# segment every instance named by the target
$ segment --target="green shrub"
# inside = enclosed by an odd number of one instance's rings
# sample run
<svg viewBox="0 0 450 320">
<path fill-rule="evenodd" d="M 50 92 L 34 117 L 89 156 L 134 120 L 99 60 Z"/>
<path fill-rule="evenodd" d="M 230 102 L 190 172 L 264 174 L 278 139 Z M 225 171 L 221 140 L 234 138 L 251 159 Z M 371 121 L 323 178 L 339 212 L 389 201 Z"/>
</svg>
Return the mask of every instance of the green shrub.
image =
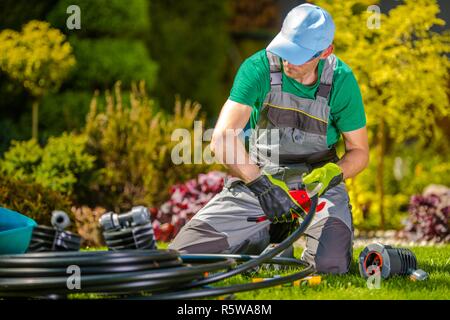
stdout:
<svg viewBox="0 0 450 320">
<path fill-rule="evenodd" d="M 84 37 L 88 36 L 97 37 L 106 35 L 125 36 L 134 36 L 142 34 L 142 31 L 149 28 L 148 11 L 148 0 L 129 0 L 125 1 L 121 0 L 60 0 L 54 8 L 49 14 L 47 18 L 53 25 L 61 29 L 66 29 L 66 21 L 68 17 L 66 10 L 70 5 L 79 5 L 81 12 L 81 29 L 72 31 L 67 30 L 67 32 L 71 32 Z"/>
<path fill-rule="evenodd" d="M 70 200 L 65 196 L 58 192 L 49 189 L 35 183 L 24 182 L 8 176 L 0 175 L 0 206 L 19 212 L 35 220 L 38 224 L 51 225 L 50 219 L 52 210 L 63 210 L 68 214 L 72 222 L 74 221 L 74 217 L 70 210 L 71 206 Z"/>
<path fill-rule="evenodd" d="M 69 90 L 56 94 L 49 95 L 44 98 L 40 107 L 40 116 L 39 127 L 42 132 L 41 137 L 43 141 L 47 141 L 48 138 L 52 136 L 58 136 L 65 132 L 77 131 L 83 127 L 85 123 L 86 116 L 89 111 L 89 105 L 94 93 L 83 91 L 75 91 Z"/>
<path fill-rule="evenodd" d="M 149 56 L 145 43 L 142 39 L 148 34 L 150 25 L 148 5 L 148 0 L 100 0 L 96 1 L 82 0 L 69 1 L 65 0 L 45 0 L 47 21 L 67 35 L 72 46 L 77 62 L 77 66 L 71 73 L 67 82 L 63 85 L 58 93 L 52 94 L 44 98 L 40 107 L 42 116 L 39 122 L 41 133 L 39 143 L 44 144 L 50 136 L 59 135 L 65 131 L 80 130 L 84 125 L 86 116 L 89 110 L 89 103 L 95 90 L 110 88 L 118 81 L 129 84 L 133 81 L 145 80 L 148 87 L 153 86 L 156 75 L 156 65 Z M 0 152 L 4 151 L 9 145 L 11 139 L 21 140 L 29 138 L 29 133 L 22 128 L 24 124 L 31 121 L 31 117 L 24 111 L 32 105 L 30 99 L 24 94 L 20 92 L 12 92 L 7 82 L 0 76 L 0 90 L 5 96 L 0 102 L 0 129 L 9 129 L 4 135 L 0 130 Z M 66 12 L 68 5 L 78 5 L 81 10 L 81 30 L 67 30 L 66 21 L 69 16 Z M 25 6 L 24 0 L 18 0 L 17 4 L 8 0 L 9 7 L 19 7 L 17 11 Z M 16 125 L 11 128 L 10 123 L 4 118 L 14 118 Z M 9 8 L 6 12 L 17 12 Z M 37 10 L 41 5 L 36 5 Z"/>
<path fill-rule="evenodd" d="M 20 29 L 23 24 L 33 19 L 46 20 L 69 36 L 71 42 L 77 43 L 80 38 L 86 39 L 88 43 L 81 41 L 80 48 L 73 48 L 80 57 L 76 57 L 81 67 L 73 71 L 70 78 L 62 85 L 60 98 L 58 93 L 45 98 L 40 107 L 44 113 L 39 120 L 40 132 L 39 143 L 45 143 L 49 136 L 58 135 L 65 131 L 82 128 L 93 91 L 100 88 L 110 88 L 118 79 L 128 83 L 132 80 L 145 80 L 150 87 L 153 83 L 156 71 L 155 63 L 149 58 L 143 39 L 149 32 L 150 23 L 148 5 L 148 0 L 98 0 L 94 1 L 84 0 L 44 0 L 31 4 L 26 0 L 0 0 L 0 31 L 4 28 Z M 30 138 L 29 125 L 32 117 L 28 114 L 33 100 L 24 92 L 18 88 L 12 88 L 11 81 L 0 74 L 0 145 L 0 155 L 8 148 L 11 140 L 22 140 Z M 66 11 L 68 5 L 78 5 L 81 9 L 81 30 L 69 31 L 66 26 L 66 21 L 69 16 Z M 97 39 L 102 44 L 92 45 Z M 102 36 L 109 40 L 102 41 Z M 109 47 L 110 37 L 112 43 Z"/>
<path fill-rule="evenodd" d="M 40 136 L 41 141 L 46 141 L 52 136 L 58 136 L 65 132 L 69 132 L 73 131 L 77 132 L 81 131 L 85 124 L 87 114 L 89 113 L 89 107 L 94 94 L 93 92 L 68 90 L 57 94 L 49 95 L 43 99 L 40 109 L 40 114 L 39 127 L 42 132 Z M 98 100 L 97 109 L 104 112 L 105 107 L 104 100 L 104 96 Z M 0 126 L 0 133 L 2 129 L 8 134 L 8 130 L 15 129 L 12 125 L 10 127 L 5 119 L 5 127 Z M 29 123 L 31 119 L 29 114 L 25 114 L 19 119 L 24 123 Z M 124 96 L 125 103 L 129 103 L 128 96 Z"/>
<path fill-rule="evenodd" d="M 69 42 L 74 45 L 74 52 L 78 63 L 69 84 L 74 88 L 80 89 L 101 88 L 105 89 L 113 86 L 115 82 L 120 81 L 128 87 L 134 81 L 144 80 L 149 87 L 153 85 L 156 72 L 156 66 L 150 59 L 146 47 L 141 41 L 125 39 L 101 38 L 103 39 L 79 39 L 72 37 Z"/>
<path fill-rule="evenodd" d="M 16 30 L 20 29 L 22 25 L 31 20 L 44 20 L 45 16 L 54 5 L 57 0 L 42 0 L 34 2 L 31 5 L 29 0 L 2 0 L 0 3 L 0 30 L 4 28 L 11 28 Z"/>
<path fill-rule="evenodd" d="M 10 149 L 4 154 L 4 159 L 1 163 L 1 167 L 2 171 L 6 174 L 14 177 L 14 178 L 23 180 L 27 179 L 34 174 L 36 168 L 40 163 L 42 158 L 43 152 L 42 148 L 38 144 L 35 139 L 30 139 L 32 140 L 20 142 L 18 141 L 13 141 Z"/>
<path fill-rule="evenodd" d="M 230 50 L 230 40 L 227 25 L 230 10 L 229 1 L 205 0 L 196 2 L 190 1 L 164 0 L 151 0 L 150 5 L 150 19 L 152 23 L 152 31 L 148 33 L 147 40 L 152 56 L 162 68 L 159 73 L 154 93 L 163 106 L 172 106 L 174 102 L 174 97 L 177 93 L 183 98 L 189 98 L 200 102 L 208 115 L 213 116 L 217 115 L 229 93 L 227 88 L 222 84 L 228 67 L 227 60 Z"/>
<path fill-rule="evenodd" d="M 89 137 L 88 146 L 88 151 L 97 158 L 96 166 L 99 170 L 96 178 L 92 180 L 91 193 L 96 199 L 86 202 L 108 208 L 112 208 L 117 211 L 128 209 L 132 206 L 140 204 L 151 206 L 157 206 L 168 198 L 169 188 L 172 184 L 196 177 L 198 173 L 209 171 L 213 166 L 204 164 L 200 165 L 174 165 L 171 160 L 171 151 L 173 146 L 179 142 L 170 141 L 173 130 L 178 129 L 186 129 L 192 132 L 194 120 L 201 120 L 197 119 L 200 105 L 187 102 L 183 106 L 181 102 L 177 101 L 174 111 L 174 115 L 166 115 L 156 109 L 154 102 L 147 97 L 143 86 L 133 89 L 130 95 L 130 104 L 123 103 L 119 85 L 117 84 L 114 95 L 106 94 L 106 111 L 102 112 L 98 111 L 94 102 L 87 121 L 85 134 Z"/>
<path fill-rule="evenodd" d="M 65 133 L 59 137 L 54 137 L 50 138 L 47 145 L 42 149 L 35 140 L 31 140 L 22 142 L 14 141 L 10 149 L 5 153 L 4 158 L 1 162 L 1 170 L 4 174 L 14 178 L 23 180 L 39 184 L 52 190 L 61 192 L 69 195 L 73 192 L 74 188 L 87 181 L 89 173 L 93 167 L 94 157 L 86 153 L 84 149 L 86 144 L 87 138 L 81 135 L 69 134 Z"/>
</svg>

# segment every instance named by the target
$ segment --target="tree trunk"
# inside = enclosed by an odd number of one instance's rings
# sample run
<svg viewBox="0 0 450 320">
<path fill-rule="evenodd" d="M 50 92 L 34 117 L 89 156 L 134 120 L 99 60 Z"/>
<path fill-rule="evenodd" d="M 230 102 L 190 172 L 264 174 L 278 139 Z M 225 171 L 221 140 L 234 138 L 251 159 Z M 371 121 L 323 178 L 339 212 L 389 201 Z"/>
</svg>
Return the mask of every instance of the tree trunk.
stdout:
<svg viewBox="0 0 450 320">
<path fill-rule="evenodd" d="M 379 209 L 380 215 L 381 229 L 385 229 L 384 201 L 384 167 L 385 145 L 385 139 L 386 141 L 385 132 L 385 121 L 381 117 L 377 135 L 378 145 L 378 152 L 377 175 L 377 184 L 376 182 L 378 197 Z"/>
<path fill-rule="evenodd" d="M 38 116 L 39 108 L 38 110 L 39 104 L 39 103 L 37 99 L 33 101 L 32 106 L 32 138 L 38 140 Z"/>
</svg>

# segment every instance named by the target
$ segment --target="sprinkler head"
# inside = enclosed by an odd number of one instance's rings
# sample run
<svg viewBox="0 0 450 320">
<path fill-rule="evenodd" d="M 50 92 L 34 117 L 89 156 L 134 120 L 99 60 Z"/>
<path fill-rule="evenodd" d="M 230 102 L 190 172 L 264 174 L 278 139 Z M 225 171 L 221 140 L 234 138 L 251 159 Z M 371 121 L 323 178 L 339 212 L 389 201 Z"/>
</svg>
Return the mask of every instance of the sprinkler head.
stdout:
<svg viewBox="0 0 450 320">
<path fill-rule="evenodd" d="M 359 257 L 359 268 L 361 276 L 367 278 L 373 274 L 377 268 L 384 279 L 394 275 L 411 275 L 417 268 L 417 261 L 415 255 L 411 250 L 402 248 L 396 248 L 378 243 L 373 243 L 364 248 Z"/>
</svg>

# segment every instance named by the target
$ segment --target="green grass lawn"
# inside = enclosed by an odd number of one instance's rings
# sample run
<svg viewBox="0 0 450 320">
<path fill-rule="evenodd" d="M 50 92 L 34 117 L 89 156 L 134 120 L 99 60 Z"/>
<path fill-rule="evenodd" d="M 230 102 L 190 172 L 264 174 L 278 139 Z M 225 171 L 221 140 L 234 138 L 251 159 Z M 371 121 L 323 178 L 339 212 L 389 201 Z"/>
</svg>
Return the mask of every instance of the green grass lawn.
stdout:
<svg viewBox="0 0 450 320">
<path fill-rule="evenodd" d="M 357 263 L 358 257 L 363 248 L 355 248 L 350 272 L 345 275 L 321 275 L 322 279 L 320 284 L 313 286 L 306 286 L 276 287 L 240 293 L 236 293 L 234 299 L 261 300 L 295 300 L 350 299 L 385 299 L 389 300 L 402 299 L 450 299 L 450 245 L 430 247 L 410 247 L 417 257 L 418 267 L 429 273 L 429 278 L 424 281 L 413 282 L 407 277 L 397 276 L 381 281 L 380 289 L 368 289 L 365 279 L 360 276 Z M 237 276 L 215 284 L 216 285 L 227 285 L 245 283 L 252 279 L 244 276 Z M 283 275 L 287 272 L 279 273 L 264 271 L 259 273 L 256 277 L 272 277 L 277 274 Z M 295 256 L 299 258 L 302 249 L 296 247 Z M 158 248 L 162 249 L 167 247 L 167 244 L 159 243 Z M 86 294 L 82 297 L 87 298 Z"/>
<path fill-rule="evenodd" d="M 418 259 L 418 267 L 429 273 L 429 278 L 424 281 L 413 282 L 406 277 L 397 276 L 381 281 L 380 289 L 368 289 L 365 279 L 360 276 L 357 263 L 358 257 L 363 248 L 355 248 L 353 262 L 349 273 L 345 275 L 322 275 L 322 280 L 320 284 L 315 286 L 296 286 L 276 288 L 270 288 L 235 294 L 235 299 L 259 299 L 290 300 L 305 299 L 310 300 L 333 299 L 386 299 L 390 300 L 399 299 L 450 299 L 450 245 L 436 247 L 410 247 Z M 222 284 L 236 284 L 249 281 L 248 277 L 238 276 L 222 282 Z M 257 276 L 269 277 L 274 276 L 275 272 L 265 272 Z M 298 258 L 301 253 L 301 248 L 297 248 L 295 254 Z"/>
</svg>

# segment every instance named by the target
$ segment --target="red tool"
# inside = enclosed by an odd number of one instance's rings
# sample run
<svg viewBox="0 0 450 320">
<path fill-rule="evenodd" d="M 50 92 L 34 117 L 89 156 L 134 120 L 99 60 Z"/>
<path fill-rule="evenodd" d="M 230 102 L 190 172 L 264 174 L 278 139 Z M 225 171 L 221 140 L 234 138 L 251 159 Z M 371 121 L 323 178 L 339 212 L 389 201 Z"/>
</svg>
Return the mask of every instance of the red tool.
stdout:
<svg viewBox="0 0 450 320">
<path fill-rule="evenodd" d="M 321 187 L 321 184 L 316 184 L 312 190 L 309 190 L 308 187 L 305 189 L 298 189 L 290 190 L 289 192 L 291 196 L 295 199 L 304 210 L 308 213 L 311 205 L 311 197 L 317 194 Z M 261 222 L 267 220 L 267 216 L 263 215 L 264 216 L 252 217 L 248 217 L 247 220 L 249 222 Z M 316 211 L 320 211 L 324 206 L 324 204 L 320 203 Z M 298 216 L 295 217 L 298 218 Z"/>
</svg>

